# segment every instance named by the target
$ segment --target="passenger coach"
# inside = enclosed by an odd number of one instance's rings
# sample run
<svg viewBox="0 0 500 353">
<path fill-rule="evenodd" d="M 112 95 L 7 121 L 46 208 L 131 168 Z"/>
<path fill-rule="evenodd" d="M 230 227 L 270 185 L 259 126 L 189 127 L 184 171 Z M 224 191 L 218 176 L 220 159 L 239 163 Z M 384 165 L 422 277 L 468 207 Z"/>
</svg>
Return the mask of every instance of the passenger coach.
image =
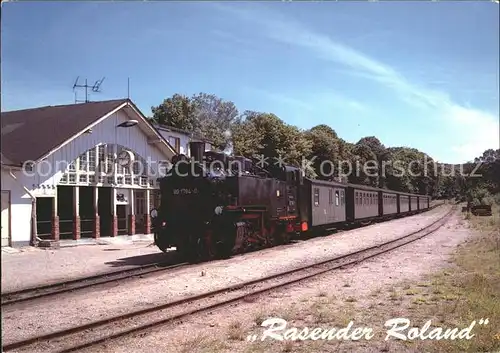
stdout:
<svg viewBox="0 0 500 353">
<path fill-rule="evenodd" d="M 301 221 L 308 223 L 308 229 L 319 227 L 327 228 L 340 223 L 355 223 L 359 221 L 363 222 L 378 219 L 409 215 L 429 208 L 430 197 L 425 195 L 419 195 L 360 185 L 310 179 L 305 178 L 299 202 L 301 210 Z"/>
</svg>

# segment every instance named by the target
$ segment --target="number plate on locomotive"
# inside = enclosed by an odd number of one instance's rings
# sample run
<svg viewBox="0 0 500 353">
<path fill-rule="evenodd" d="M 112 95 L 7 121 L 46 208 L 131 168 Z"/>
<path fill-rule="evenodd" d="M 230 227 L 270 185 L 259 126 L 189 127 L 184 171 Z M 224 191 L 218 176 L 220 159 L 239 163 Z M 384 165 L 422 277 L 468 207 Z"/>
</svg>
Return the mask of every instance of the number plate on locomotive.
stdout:
<svg viewBox="0 0 500 353">
<path fill-rule="evenodd" d="M 192 189 L 180 188 L 182 189 L 173 189 L 173 194 L 176 195 L 181 195 L 194 194 L 198 194 L 199 192 L 200 191 L 196 188 Z"/>
</svg>

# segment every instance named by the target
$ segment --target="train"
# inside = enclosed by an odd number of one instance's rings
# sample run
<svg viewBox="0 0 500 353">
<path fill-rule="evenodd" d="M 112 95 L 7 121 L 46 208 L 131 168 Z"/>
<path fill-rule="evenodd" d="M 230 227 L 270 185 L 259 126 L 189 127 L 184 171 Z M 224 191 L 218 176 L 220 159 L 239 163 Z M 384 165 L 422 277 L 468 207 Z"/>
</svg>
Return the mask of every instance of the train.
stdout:
<svg viewBox="0 0 500 353">
<path fill-rule="evenodd" d="M 356 184 L 306 178 L 300 168 L 289 166 L 278 166 L 260 167 L 253 160 L 240 156 L 230 156 L 222 152 L 204 151 L 204 143 L 190 142 L 191 157 L 176 155 L 166 176 L 159 179 L 160 189 L 160 206 L 150 211 L 155 245 L 162 251 L 175 247 L 182 258 L 188 261 L 199 261 L 228 258 L 235 254 L 288 243 L 295 237 L 306 237 L 326 231 L 398 217 L 403 217 L 427 210 L 430 206 L 430 196 L 407 193 Z"/>
</svg>

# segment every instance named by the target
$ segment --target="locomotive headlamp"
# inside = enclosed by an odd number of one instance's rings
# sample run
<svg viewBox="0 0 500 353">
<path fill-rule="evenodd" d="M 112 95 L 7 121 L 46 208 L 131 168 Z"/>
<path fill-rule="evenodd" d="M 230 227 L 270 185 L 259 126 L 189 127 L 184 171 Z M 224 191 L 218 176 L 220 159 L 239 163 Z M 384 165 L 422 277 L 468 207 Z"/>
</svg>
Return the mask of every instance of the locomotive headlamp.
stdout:
<svg viewBox="0 0 500 353">
<path fill-rule="evenodd" d="M 158 211 L 156 209 L 152 209 L 150 212 L 150 216 L 153 218 L 156 218 L 158 215 Z"/>
<path fill-rule="evenodd" d="M 223 211 L 223 206 L 217 206 L 214 211 L 216 215 L 221 215 Z"/>
</svg>

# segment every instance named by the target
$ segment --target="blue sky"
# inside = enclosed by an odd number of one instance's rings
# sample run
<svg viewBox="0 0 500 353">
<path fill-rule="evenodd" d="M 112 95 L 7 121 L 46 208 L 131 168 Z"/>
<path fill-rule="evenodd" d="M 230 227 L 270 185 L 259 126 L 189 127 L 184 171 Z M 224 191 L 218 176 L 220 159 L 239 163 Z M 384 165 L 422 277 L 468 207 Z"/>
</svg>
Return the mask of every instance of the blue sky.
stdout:
<svg viewBox="0 0 500 353">
<path fill-rule="evenodd" d="M 442 162 L 459 163 L 474 158 L 488 148 L 499 148 L 499 5 L 491 2 L 258 2 L 185 2 L 114 2 L 2 3 L 2 111 L 46 105 L 74 103 L 73 82 L 77 76 L 94 81 L 105 76 L 102 93 L 91 95 L 92 101 L 127 97 L 127 76 L 131 83 L 131 97 L 145 115 L 151 115 L 151 106 L 176 93 L 191 95 L 200 92 L 212 93 L 235 103 L 239 109 L 273 112 L 285 121 L 305 129 L 318 124 L 329 124 L 344 139 L 353 143 L 365 136 L 375 135 L 387 146 L 407 146 L 420 149 Z"/>
</svg>

